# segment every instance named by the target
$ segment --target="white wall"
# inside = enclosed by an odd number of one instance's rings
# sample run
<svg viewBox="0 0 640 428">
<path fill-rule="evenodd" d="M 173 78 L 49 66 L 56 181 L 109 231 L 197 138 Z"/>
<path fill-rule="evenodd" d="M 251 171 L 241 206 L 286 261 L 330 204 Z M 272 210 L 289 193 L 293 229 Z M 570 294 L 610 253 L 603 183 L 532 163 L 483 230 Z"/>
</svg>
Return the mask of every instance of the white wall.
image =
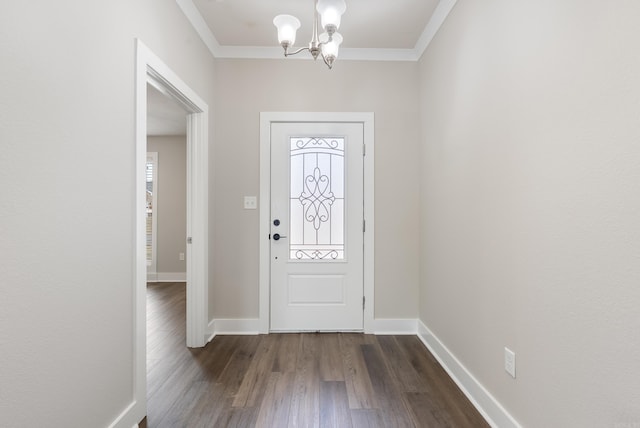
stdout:
<svg viewBox="0 0 640 428">
<path fill-rule="evenodd" d="M 322 64 L 307 60 L 216 60 L 215 194 L 216 198 L 214 237 L 212 244 L 213 286 L 210 293 L 210 316 L 217 318 L 258 318 L 259 210 L 243 210 L 243 195 L 259 195 L 259 113 L 265 111 L 358 111 L 375 113 L 375 218 L 376 222 L 375 313 L 376 318 L 413 318 L 417 317 L 419 236 L 418 231 L 419 158 L 414 154 L 419 150 L 417 119 L 417 63 L 364 62 L 344 61 L 336 63 L 331 72 Z"/>
<path fill-rule="evenodd" d="M 156 270 L 161 279 L 163 274 L 186 273 L 186 260 L 179 260 L 179 253 L 186 253 L 186 167 L 187 163 L 186 154 L 186 136 L 149 136 L 147 140 L 147 152 L 158 152 L 158 160 L 157 191 L 158 199 L 156 212 L 157 218 L 157 265 Z"/>
<path fill-rule="evenodd" d="M 521 424 L 532 427 L 635 427 L 640 425 L 640 108 L 640 53 L 640 3 L 633 1 L 596 2 L 579 0 L 520 2 L 497 0 L 477 2 L 460 0 L 420 62 L 420 89 L 423 156 L 420 318 Z M 517 353 L 517 379 L 511 379 L 503 369 L 503 346 L 511 347 Z"/>
<path fill-rule="evenodd" d="M 173 0 L 88 2 L 64 0 L 56 1 L 2 2 L 0 20 L 0 217 L 0 426 L 96 427 L 109 425 L 133 402 L 133 336 L 132 305 L 133 289 L 135 108 L 134 93 L 135 38 L 139 38 L 205 100 L 212 105 L 214 62 Z"/>
</svg>

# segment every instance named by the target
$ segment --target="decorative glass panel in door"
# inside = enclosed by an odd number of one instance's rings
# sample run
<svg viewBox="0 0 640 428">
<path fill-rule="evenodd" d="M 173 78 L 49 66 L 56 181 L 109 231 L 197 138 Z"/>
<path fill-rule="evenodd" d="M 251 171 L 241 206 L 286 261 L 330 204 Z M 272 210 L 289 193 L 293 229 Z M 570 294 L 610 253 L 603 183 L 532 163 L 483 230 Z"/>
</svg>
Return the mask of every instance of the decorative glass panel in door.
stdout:
<svg viewBox="0 0 640 428">
<path fill-rule="evenodd" d="M 345 142 L 344 137 L 327 138 L 323 137 L 290 137 L 290 239 L 289 260 L 343 260 L 345 252 L 344 221 L 345 208 L 344 191 L 344 156 Z"/>
</svg>

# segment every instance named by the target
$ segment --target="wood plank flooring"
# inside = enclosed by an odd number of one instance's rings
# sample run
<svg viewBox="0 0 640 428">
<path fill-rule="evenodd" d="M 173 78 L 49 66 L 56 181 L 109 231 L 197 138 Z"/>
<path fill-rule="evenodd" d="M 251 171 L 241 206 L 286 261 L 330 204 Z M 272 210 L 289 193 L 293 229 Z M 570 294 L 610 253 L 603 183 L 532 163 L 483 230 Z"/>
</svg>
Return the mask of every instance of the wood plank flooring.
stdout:
<svg viewBox="0 0 640 428">
<path fill-rule="evenodd" d="M 488 425 L 416 336 L 378 336 L 359 334 L 275 334 L 255 336 L 218 336 L 203 349 L 188 349 L 185 345 L 185 283 L 158 283 L 147 287 L 147 355 L 148 415 L 140 428 L 181 427 L 312 427 L 488 427 Z"/>
</svg>

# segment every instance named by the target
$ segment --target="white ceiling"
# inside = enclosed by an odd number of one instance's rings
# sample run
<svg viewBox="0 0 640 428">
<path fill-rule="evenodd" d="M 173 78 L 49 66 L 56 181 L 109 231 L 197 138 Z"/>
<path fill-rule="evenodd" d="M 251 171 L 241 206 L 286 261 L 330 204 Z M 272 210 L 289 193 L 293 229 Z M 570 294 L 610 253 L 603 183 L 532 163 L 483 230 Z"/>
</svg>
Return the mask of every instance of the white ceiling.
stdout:
<svg viewBox="0 0 640 428">
<path fill-rule="evenodd" d="M 314 0 L 192 0 L 219 44 L 226 46 L 278 46 L 276 38 L 276 29 L 272 22 L 275 16 L 281 14 L 290 14 L 296 16 L 302 24 L 297 37 L 299 46 L 303 46 L 309 42 L 311 37 Z M 439 0 L 347 0 L 347 10 L 343 16 L 340 31 L 344 38 L 343 48 L 383 48 L 412 49 L 426 26 Z"/>
<path fill-rule="evenodd" d="M 415 61 L 419 59 L 455 4 L 457 0 L 346 0 L 347 10 L 343 16 L 339 31 L 345 39 L 341 46 L 339 60 L 388 60 Z M 314 0 L 175 0 L 215 58 L 283 58 L 282 49 L 278 44 L 276 30 L 271 20 L 278 14 L 291 14 L 300 19 L 302 25 L 297 34 L 296 46 L 302 47 L 307 45 L 311 37 Z M 186 113 L 178 103 L 165 96 L 152 87 L 148 85 L 148 135 L 186 135 Z M 303 59 L 311 56 L 302 54 Z"/>
<path fill-rule="evenodd" d="M 340 53 L 340 59 L 389 60 L 417 60 L 432 39 L 457 0 L 346 0 L 347 7 L 339 31 L 344 38 Z M 291 14 L 300 19 L 302 25 L 298 32 L 296 43 L 298 47 L 306 46 L 311 38 L 314 0 L 176 0 L 185 14 L 214 56 L 220 58 L 282 58 L 282 48 L 277 44 L 276 29 L 271 20 L 278 14 Z"/>
</svg>

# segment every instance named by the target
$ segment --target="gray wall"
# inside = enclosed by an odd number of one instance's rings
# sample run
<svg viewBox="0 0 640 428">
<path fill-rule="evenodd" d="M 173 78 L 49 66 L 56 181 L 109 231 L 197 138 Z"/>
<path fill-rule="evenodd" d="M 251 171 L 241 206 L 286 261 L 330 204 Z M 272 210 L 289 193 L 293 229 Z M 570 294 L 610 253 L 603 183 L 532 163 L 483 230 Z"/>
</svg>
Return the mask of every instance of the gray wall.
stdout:
<svg viewBox="0 0 640 428">
<path fill-rule="evenodd" d="M 259 113 L 265 111 L 362 111 L 375 113 L 376 170 L 375 175 L 376 265 L 375 269 L 376 293 L 375 317 L 380 318 L 413 318 L 417 317 L 419 233 L 419 157 L 415 155 L 419 150 L 418 132 L 417 63 L 340 61 L 330 72 L 321 62 L 291 60 L 217 60 L 216 67 L 215 140 L 215 213 L 214 238 L 212 243 L 213 283 L 210 295 L 210 316 L 217 318 L 258 318 L 258 312 L 259 210 L 243 210 L 243 195 L 259 195 Z"/>
<path fill-rule="evenodd" d="M 519 422 L 528 427 L 593 427 L 636 426 L 640 423 L 640 286 L 640 79 L 639 3 L 634 1 L 588 2 L 579 0 L 520 2 L 497 0 L 479 2 L 460 0 L 420 62 L 420 86 L 422 137 L 422 232 L 420 318 Z M 504 345 L 517 352 L 517 377 L 514 381 L 503 369 Z"/>
<path fill-rule="evenodd" d="M 147 152 L 158 152 L 157 209 L 157 261 L 156 272 L 161 273 L 186 273 L 186 260 L 179 261 L 179 253 L 186 253 L 186 136 L 149 136 L 147 140 Z"/>
<path fill-rule="evenodd" d="M 0 195 L 0 351 L 0 426 L 101 427 L 110 425 L 133 401 L 134 334 L 132 314 L 134 282 L 135 148 L 135 38 L 139 38 L 207 102 L 212 105 L 214 62 L 174 0 L 87 2 L 62 0 L 58 1 L 3 2 L 0 15 Z"/>
</svg>

